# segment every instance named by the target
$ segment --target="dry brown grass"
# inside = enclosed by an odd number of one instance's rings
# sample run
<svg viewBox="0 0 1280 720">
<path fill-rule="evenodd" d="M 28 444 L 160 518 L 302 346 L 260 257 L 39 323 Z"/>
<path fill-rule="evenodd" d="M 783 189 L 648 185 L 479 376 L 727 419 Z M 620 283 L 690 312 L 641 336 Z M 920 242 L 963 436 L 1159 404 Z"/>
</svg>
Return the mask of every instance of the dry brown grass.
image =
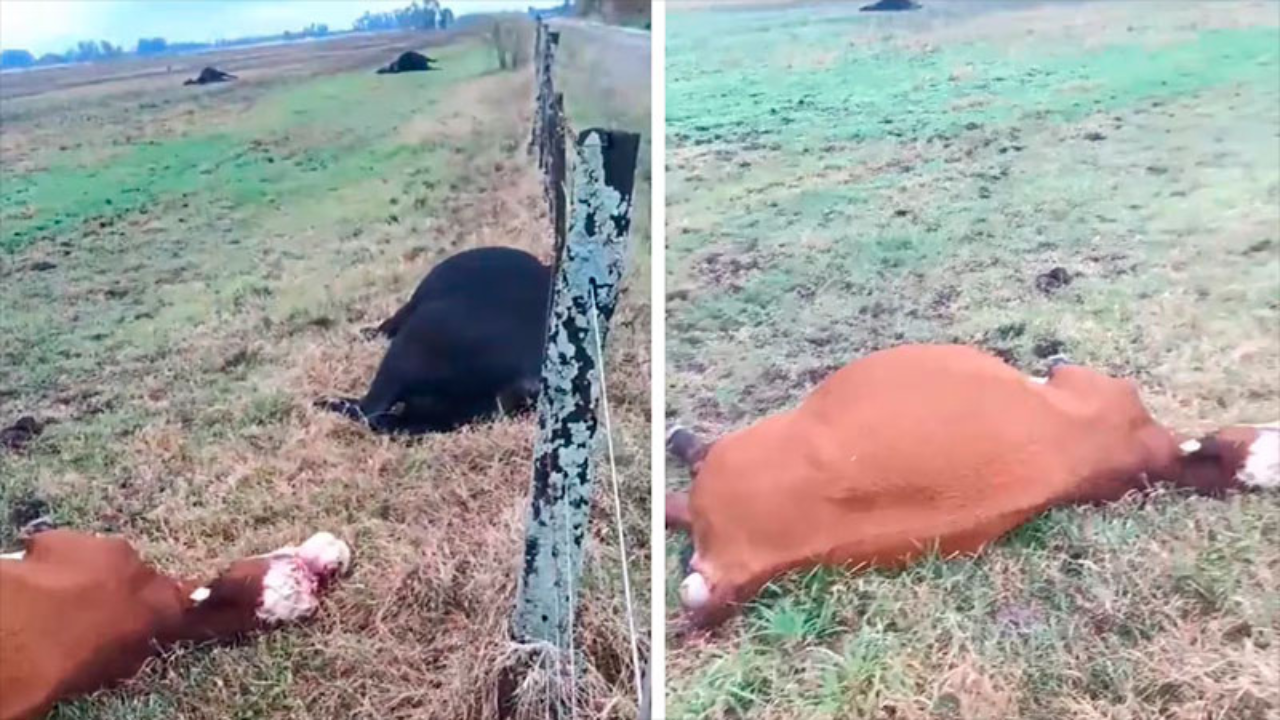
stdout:
<svg viewBox="0 0 1280 720">
<path fill-rule="evenodd" d="M 104 287 L 124 284 L 134 298 L 158 301 L 157 322 L 191 311 L 192 323 L 168 329 L 182 340 L 162 352 L 147 352 L 120 337 L 153 338 L 148 334 L 75 337 L 77 347 L 102 359 L 96 368 L 62 368 L 50 386 L 34 382 L 36 367 L 24 367 L 0 396 L 0 418 L 21 410 L 64 417 L 27 455 L 0 457 L 0 502 L 6 515 L 31 497 L 45 500 L 64 523 L 127 534 L 147 556 L 171 571 L 192 573 L 226 559 L 295 541 L 318 529 L 328 529 L 353 544 L 354 571 L 335 588 L 315 622 L 263 636 L 237 647 L 183 649 L 153 664 L 127 687 L 59 708 L 58 718 L 390 718 L 494 718 L 497 674 L 513 660 L 508 626 L 522 550 L 534 420 L 505 419 L 454 433 L 406 441 L 374 436 L 343 419 L 309 408 L 318 395 L 362 392 L 385 347 L 358 339 L 357 328 L 379 321 L 404 300 L 428 268 L 459 249 L 489 245 L 518 246 L 549 257 L 548 227 L 533 162 L 523 153 L 532 93 L 524 73 L 480 76 L 460 83 L 434 124 L 418 116 L 389 130 L 387 138 L 447 148 L 419 208 L 407 189 L 397 222 L 371 222 L 352 233 L 340 222 L 278 214 L 254 221 L 220 204 L 185 212 L 190 222 L 230 228 L 238 246 L 220 251 L 229 262 L 262 257 L 246 268 L 243 287 L 268 299 L 215 308 L 201 255 L 191 255 L 176 278 L 143 226 L 174 227 L 181 209 L 167 204 L 123 223 L 133 233 L 98 245 L 66 246 L 38 241 L 7 261 L 13 279 L 32 289 L 53 276 L 63 283 L 55 322 L 31 323 L 56 341 L 73 314 L 116 312 L 101 300 Z M 624 292 L 611 335 L 609 383 L 637 608 L 648 607 L 649 290 L 633 277 Z M 582 645 L 578 691 L 580 717 L 633 717 L 635 703 L 610 498 L 603 475 L 595 496 L 576 633 Z M 57 90 L 26 118 L 6 121 L 6 173 L 13 148 L 40 141 L 38 124 L 62 114 Z M 333 215 L 386 198 L 377 177 L 334 193 Z M 54 257 L 60 267 L 44 276 L 20 271 L 39 257 Z M 130 243 L 100 271 L 96 254 L 115 242 Z M 534 681 L 523 716 L 547 693 Z M 648 615 L 639 618 L 642 647 L 647 657 Z M 227 101 L 258 104 L 258 93 Z M 306 79 L 279 80 L 285 90 Z M 139 333 L 125 322 L 118 333 Z"/>
</svg>

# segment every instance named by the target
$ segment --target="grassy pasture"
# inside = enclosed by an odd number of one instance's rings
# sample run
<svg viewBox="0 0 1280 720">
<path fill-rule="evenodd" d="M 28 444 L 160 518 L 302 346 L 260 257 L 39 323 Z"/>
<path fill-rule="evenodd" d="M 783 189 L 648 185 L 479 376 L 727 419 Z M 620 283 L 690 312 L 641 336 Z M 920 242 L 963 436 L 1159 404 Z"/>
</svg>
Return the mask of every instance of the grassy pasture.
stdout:
<svg viewBox="0 0 1280 720">
<path fill-rule="evenodd" d="M 1272 3 L 936 3 L 917 13 L 868 15 L 842 3 L 703 7 L 668 14 L 667 414 L 714 435 L 796 402 L 829 372 L 868 351 L 907 342 L 963 342 L 988 348 L 1033 373 L 1054 353 L 1139 380 L 1153 413 L 1183 430 L 1280 419 L 1280 7 Z M 785 579 L 718 634 L 668 646 L 668 713 L 672 718 L 1271 718 L 1280 711 L 1280 501 L 1273 494 L 1216 501 L 1166 494 L 1104 509 L 1057 510 L 1021 529 L 976 560 L 927 562 L 900 573 L 819 572 Z M 667 544 L 668 606 L 676 616 L 677 542 Z M 1041 289 L 1036 278 L 1058 266 L 1072 276 L 1066 287 Z M 673 486 L 685 483 L 683 470 L 670 466 Z"/>
<path fill-rule="evenodd" d="M 0 78 L 0 422 L 28 414 L 56 421 L 24 452 L 0 453 L 0 546 L 11 547 L 17 522 L 44 510 L 65 526 L 129 534 L 146 556 L 174 572 L 193 573 L 225 559 L 268 550 L 326 528 L 352 543 L 356 565 L 313 621 L 232 647 L 183 649 L 122 688 L 59 708 L 55 718 L 493 718 L 497 673 L 508 660 L 507 625 L 519 563 L 534 424 L 512 419 L 410 442 L 378 438 L 308 405 L 321 394 L 361 394 L 385 347 L 356 333 L 392 313 L 431 265 L 459 249 L 512 244 L 548 258 L 550 243 L 536 171 L 525 150 L 533 95 L 529 70 L 500 74 L 493 51 L 475 38 L 393 34 L 202 56 L 171 67 L 160 61 L 45 71 Z M 648 583 L 648 264 L 638 260 L 615 319 L 609 381 L 633 573 L 642 608 Z M 611 505 L 602 482 L 587 556 L 578 634 L 584 645 L 583 710 L 613 717 L 634 717 L 634 699 Z M 648 86 L 575 100 L 581 112 L 632 120 L 647 133 Z M 440 72 L 391 76 L 372 74 L 402 50 L 425 46 L 442 61 Z M 237 82 L 202 88 L 180 86 L 206 62 L 242 76 Z M 637 255 L 648 256 L 647 217 L 636 239 Z M 607 36 L 585 34 L 566 44 L 608 42 Z M 568 96 L 586 89 L 566 80 Z"/>
</svg>

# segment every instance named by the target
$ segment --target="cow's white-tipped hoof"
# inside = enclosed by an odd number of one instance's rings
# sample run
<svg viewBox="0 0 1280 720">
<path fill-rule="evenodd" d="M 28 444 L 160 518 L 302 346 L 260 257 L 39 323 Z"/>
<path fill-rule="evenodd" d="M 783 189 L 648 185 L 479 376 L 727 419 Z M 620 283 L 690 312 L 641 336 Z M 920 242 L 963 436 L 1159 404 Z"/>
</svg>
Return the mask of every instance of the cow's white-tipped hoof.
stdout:
<svg viewBox="0 0 1280 720">
<path fill-rule="evenodd" d="M 299 547 L 297 551 L 298 555 L 314 573 L 325 577 L 343 574 L 350 567 L 351 552 L 348 545 L 328 532 L 319 532 L 312 536 Z"/>
<path fill-rule="evenodd" d="M 1183 442 L 1178 446 L 1180 451 L 1184 455 L 1189 455 L 1197 452 L 1201 450 L 1202 446 L 1201 442 L 1195 439 L 1191 439 Z"/>
<path fill-rule="evenodd" d="M 696 610 L 706 605 L 710 598 L 710 589 L 706 580 L 700 572 L 692 572 L 681 582 L 679 589 L 679 595 L 681 603 L 687 609 Z"/>
<path fill-rule="evenodd" d="M 1257 437 L 1250 445 L 1244 464 L 1235 478 L 1245 486 L 1262 489 L 1280 489 L 1280 427 L 1263 425 L 1256 427 Z"/>
</svg>

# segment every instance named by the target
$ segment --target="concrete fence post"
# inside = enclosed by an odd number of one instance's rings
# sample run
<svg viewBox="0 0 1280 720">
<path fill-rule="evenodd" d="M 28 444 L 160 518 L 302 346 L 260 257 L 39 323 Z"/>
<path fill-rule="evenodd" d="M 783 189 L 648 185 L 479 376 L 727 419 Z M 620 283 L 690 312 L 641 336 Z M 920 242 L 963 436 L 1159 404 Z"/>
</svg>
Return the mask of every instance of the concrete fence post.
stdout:
<svg viewBox="0 0 1280 720">
<path fill-rule="evenodd" d="M 639 136 L 633 133 L 588 129 L 575 138 L 576 160 L 573 166 L 573 204 L 568 235 L 556 269 L 538 407 L 539 430 L 537 437 L 523 560 L 512 626 L 516 642 L 553 644 L 569 658 L 584 541 L 587 537 L 595 452 L 598 447 L 600 391 L 599 370 L 605 358 L 596 356 L 592 313 L 598 313 L 602 347 L 607 347 L 607 330 L 616 305 L 627 254 Z"/>
</svg>

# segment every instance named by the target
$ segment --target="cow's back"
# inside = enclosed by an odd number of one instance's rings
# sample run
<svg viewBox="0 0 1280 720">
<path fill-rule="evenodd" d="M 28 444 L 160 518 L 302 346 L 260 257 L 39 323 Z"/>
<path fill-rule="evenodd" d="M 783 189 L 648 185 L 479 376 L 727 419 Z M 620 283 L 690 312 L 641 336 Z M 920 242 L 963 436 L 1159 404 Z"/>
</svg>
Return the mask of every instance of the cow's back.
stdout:
<svg viewBox="0 0 1280 720">
<path fill-rule="evenodd" d="M 812 561 L 889 566 L 908 561 L 928 551 L 933 542 L 943 554 L 973 551 L 1077 490 L 1083 478 L 1123 476 L 1137 466 L 1132 437 L 1149 419 L 1128 384 L 1077 368 L 1046 385 L 1039 385 L 998 359 L 966 347 L 917 345 L 876 352 L 832 374 L 798 407 L 716 441 L 696 478 L 691 497 L 695 542 L 699 555 L 713 566 L 710 574 L 749 587 L 787 568 Z"/>
<path fill-rule="evenodd" d="M 157 575 L 144 566 L 127 544 L 110 546 L 107 553 L 77 554 L 76 539 L 65 536 L 60 530 L 36 536 L 23 561 L 0 560 L 0 653 L 6 660 L 0 664 L 0 720 L 38 716 L 47 710 L 54 699 L 86 692 L 135 673 L 149 655 L 151 635 L 155 620 L 154 609 L 139 600 L 145 594 L 154 594 Z"/>
<path fill-rule="evenodd" d="M 550 270 L 530 254 L 510 248 L 483 248 L 454 255 L 432 270 L 414 295 L 415 310 L 387 353 L 390 359 L 428 368 L 430 378 L 450 381 L 437 387 L 437 392 L 451 392 L 463 397 L 475 394 L 491 404 L 495 389 L 501 389 L 524 374 L 536 374 L 541 365 L 551 279 Z"/>
</svg>

